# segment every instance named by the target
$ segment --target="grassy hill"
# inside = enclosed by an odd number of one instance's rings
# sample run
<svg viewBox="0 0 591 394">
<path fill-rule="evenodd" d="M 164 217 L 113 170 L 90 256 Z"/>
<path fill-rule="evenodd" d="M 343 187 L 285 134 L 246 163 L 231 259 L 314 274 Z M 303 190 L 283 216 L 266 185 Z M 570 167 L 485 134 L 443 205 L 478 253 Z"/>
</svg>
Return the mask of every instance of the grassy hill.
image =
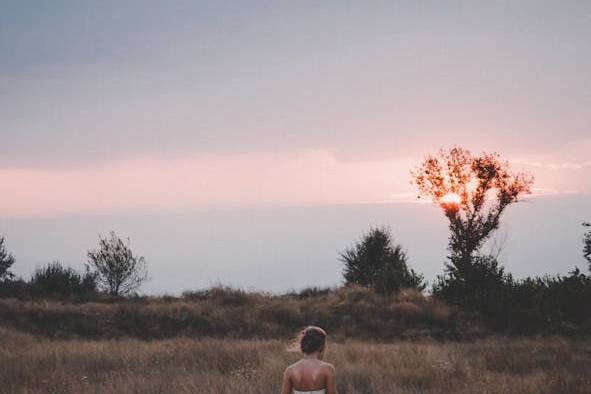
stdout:
<svg viewBox="0 0 591 394">
<path fill-rule="evenodd" d="M 334 338 L 385 340 L 408 338 L 466 338 L 485 335 L 482 327 L 474 323 L 467 324 L 465 315 L 439 301 L 415 291 L 407 290 L 396 295 L 384 296 L 363 288 L 342 288 L 334 290 L 309 289 L 300 293 L 277 296 L 263 293 L 251 293 L 236 289 L 217 287 L 202 291 L 187 293 L 182 298 L 166 297 L 146 297 L 133 299 L 97 299 L 87 302 L 78 302 L 41 299 L 20 300 L 14 298 L 0 299 L 0 324 L 47 337 L 72 338 L 109 338 L 132 337 L 143 339 L 155 339 L 177 337 L 268 338 L 290 338 L 301 327 L 312 324 L 323 326 Z"/>
</svg>

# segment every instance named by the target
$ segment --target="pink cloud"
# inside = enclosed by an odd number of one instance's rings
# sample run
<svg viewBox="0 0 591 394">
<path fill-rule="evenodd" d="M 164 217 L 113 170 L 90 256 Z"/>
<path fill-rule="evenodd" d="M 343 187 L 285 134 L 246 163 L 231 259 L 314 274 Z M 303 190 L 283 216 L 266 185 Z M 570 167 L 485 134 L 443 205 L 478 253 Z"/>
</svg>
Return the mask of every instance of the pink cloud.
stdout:
<svg viewBox="0 0 591 394">
<path fill-rule="evenodd" d="M 409 192 L 408 173 L 411 163 L 397 160 L 345 163 L 337 161 L 329 153 L 320 151 L 308 151 L 289 154 L 202 155 L 183 159 L 162 160 L 142 159 L 115 162 L 97 167 L 63 171 L 15 170 L 0 170 L 0 180 L 11 192 L 0 195 L 0 216 L 70 214 L 84 212 L 117 212 L 192 209 L 235 208 L 243 207 L 345 203 L 368 201 L 392 200 L 389 196 L 396 191 Z"/>
</svg>

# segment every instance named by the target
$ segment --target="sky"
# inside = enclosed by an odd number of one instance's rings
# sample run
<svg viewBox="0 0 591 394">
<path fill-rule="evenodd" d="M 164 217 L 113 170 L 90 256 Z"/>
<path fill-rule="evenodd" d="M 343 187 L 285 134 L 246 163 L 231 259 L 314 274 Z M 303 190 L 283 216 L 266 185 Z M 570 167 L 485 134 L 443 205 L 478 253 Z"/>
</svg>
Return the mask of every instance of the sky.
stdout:
<svg viewBox="0 0 591 394">
<path fill-rule="evenodd" d="M 256 1 L 60 1 L 44 2 L 0 0 L 0 179 L 5 193 L 0 193 L 0 218 L 38 221 L 98 215 L 159 215 L 220 211 L 236 212 L 358 204 L 405 204 L 416 200 L 408 171 L 427 154 L 455 144 L 477 151 L 498 151 L 517 169 L 526 169 L 536 176 L 536 198 L 565 197 L 584 201 L 591 193 L 591 3 L 584 1 Z"/>
</svg>

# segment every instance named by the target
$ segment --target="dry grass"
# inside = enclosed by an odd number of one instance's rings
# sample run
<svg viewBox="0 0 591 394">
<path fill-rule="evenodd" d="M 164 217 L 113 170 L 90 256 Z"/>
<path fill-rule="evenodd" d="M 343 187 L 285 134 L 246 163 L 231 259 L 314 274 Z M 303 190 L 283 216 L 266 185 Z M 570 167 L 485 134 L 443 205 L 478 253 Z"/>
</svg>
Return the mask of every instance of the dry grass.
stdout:
<svg viewBox="0 0 591 394">
<path fill-rule="evenodd" d="M 35 337 L 12 330 L 0 328 L 0 393 L 168 393 L 278 393 L 280 378 L 284 367 L 299 356 L 286 351 L 287 341 L 271 340 L 266 341 L 180 338 L 149 341 L 134 339 L 92 340 L 60 340 Z M 330 343 L 328 359 L 337 366 L 339 393 L 591 393 L 591 342 L 576 342 L 558 338 L 530 339 L 490 338 L 470 343 L 398 342 L 383 344 L 358 342 Z"/>
<path fill-rule="evenodd" d="M 234 289 L 214 288 L 204 291 L 187 294 L 182 298 L 163 297 L 79 303 L 69 301 L 0 299 L 0 326 L 11 326 L 18 330 L 53 338 L 77 338 L 108 339 L 124 337 L 134 337 L 142 339 L 158 339 L 184 337 L 210 337 L 252 339 L 256 338 L 283 339 L 292 335 L 296 328 L 311 324 L 322 326 L 331 332 L 335 338 L 349 338 L 362 339 L 379 338 L 384 340 L 432 337 L 443 338 L 468 338 L 483 334 L 482 330 L 473 334 L 469 330 L 478 331 L 478 325 L 467 323 L 466 319 L 459 319 L 456 312 L 441 302 L 412 290 L 404 291 L 397 295 L 382 296 L 364 288 L 343 288 L 328 292 L 320 292 L 304 296 L 296 294 L 278 296 L 261 293 L 249 293 Z"/>
</svg>

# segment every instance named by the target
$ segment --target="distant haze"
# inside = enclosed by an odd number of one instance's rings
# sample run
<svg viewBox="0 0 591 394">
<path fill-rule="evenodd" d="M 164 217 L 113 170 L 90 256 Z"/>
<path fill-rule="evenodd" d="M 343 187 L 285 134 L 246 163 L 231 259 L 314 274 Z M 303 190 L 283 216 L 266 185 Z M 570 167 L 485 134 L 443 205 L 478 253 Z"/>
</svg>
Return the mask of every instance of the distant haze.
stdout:
<svg viewBox="0 0 591 394">
<path fill-rule="evenodd" d="M 149 258 L 154 279 L 145 289 L 152 291 L 174 291 L 218 280 L 271 289 L 338 283 L 336 252 L 373 224 L 389 224 L 408 248 L 411 259 L 432 278 L 445 255 L 445 223 L 435 207 L 414 204 L 416 191 L 409 183 L 409 170 L 427 154 L 454 143 L 476 151 L 500 151 L 515 169 L 525 169 L 537 176 L 531 205 L 511 207 L 507 217 L 509 238 L 507 262 L 520 274 L 564 270 L 574 262 L 579 222 L 590 218 L 591 174 L 591 3 L 583 1 L 351 1 L 251 1 L 247 2 L 138 0 L 87 2 L 68 0 L 33 3 L 5 0 L 0 15 L 0 202 L 0 229 L 19 258 L 16 271 L 27 275 L 34 265 L 55 258 L 79 265 L 98 234 L 115 228 Z M 559 260 L 558 250 L 574 255 Z M 554 252 L 539 250 L 553 244 Z"/>
</svg>

